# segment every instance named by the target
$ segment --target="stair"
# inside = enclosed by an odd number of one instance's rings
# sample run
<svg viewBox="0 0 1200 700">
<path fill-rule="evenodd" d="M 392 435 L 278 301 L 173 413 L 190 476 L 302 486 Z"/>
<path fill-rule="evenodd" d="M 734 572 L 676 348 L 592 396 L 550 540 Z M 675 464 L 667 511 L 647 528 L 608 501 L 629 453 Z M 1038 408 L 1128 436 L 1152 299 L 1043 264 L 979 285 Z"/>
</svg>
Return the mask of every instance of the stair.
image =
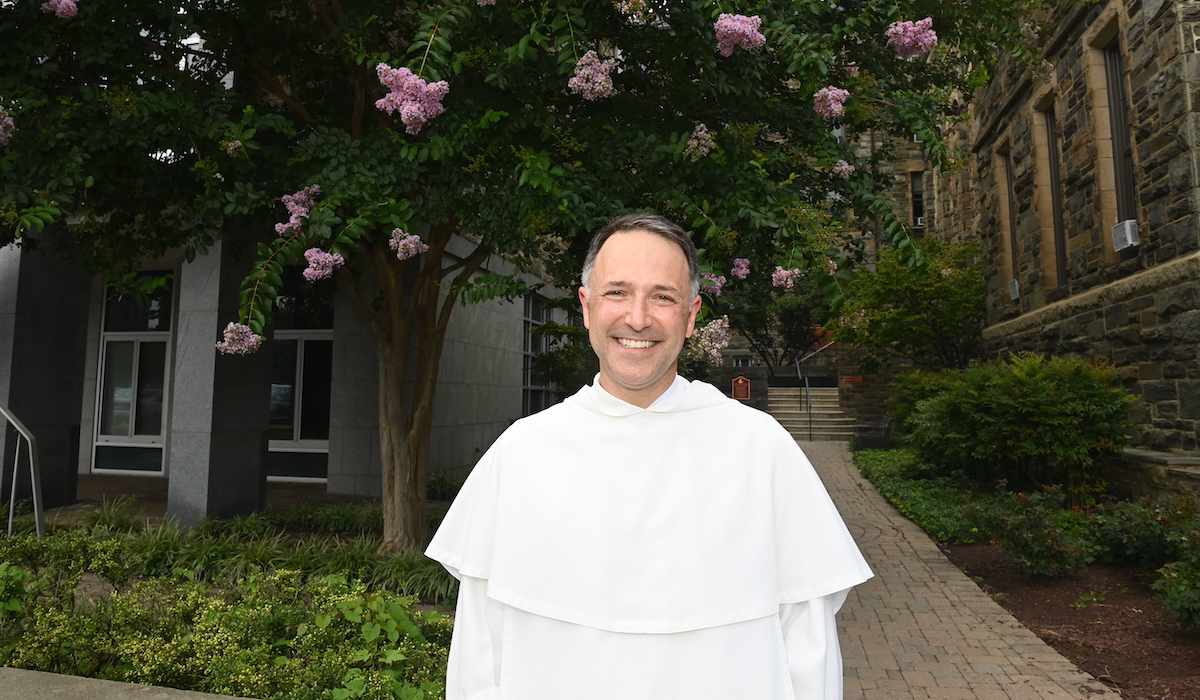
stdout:
<svg viewBox="0 0 1200 700">
<path fill-rule="evenodd" d="M 812 412 L 810 417 L 803 387 L 769 387 L 768 392 L 768 410 L 793 437 L 799 440 L 828 441 L 849 441 L 853 435 L 854 419 L 846 416 L 840 408 L 837 388 L 810 388 Z"/>
</svg>

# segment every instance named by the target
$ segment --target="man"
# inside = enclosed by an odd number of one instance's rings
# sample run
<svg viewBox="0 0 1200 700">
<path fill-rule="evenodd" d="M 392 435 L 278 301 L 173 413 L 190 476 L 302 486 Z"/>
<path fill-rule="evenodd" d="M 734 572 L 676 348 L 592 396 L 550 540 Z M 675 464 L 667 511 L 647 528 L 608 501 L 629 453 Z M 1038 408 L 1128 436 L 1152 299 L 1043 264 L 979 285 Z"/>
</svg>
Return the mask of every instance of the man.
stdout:
<svg viewBox="0 0 1200 700">
<path fill-rule="evenodd" d="M 461 581 L 447 680 L 447 700 L 834 700 L 841 697 L 841 660 L 834 617 L 850 588 L 872 576 L 814 471 L 792 438 L 769 416 L 727 398 L 710 385 L 677 377 L 677 358 L 701 305 L 696 249 L 683 229 L 657 215 L 631 215 L 614 221 L 594 235 L 586 261 L 579 295 L 591 341 L 601 365 L 597 381 L 560 404 L 514 424 L 495 443 L 474 470 L 427 551 Z"/>
</svg>

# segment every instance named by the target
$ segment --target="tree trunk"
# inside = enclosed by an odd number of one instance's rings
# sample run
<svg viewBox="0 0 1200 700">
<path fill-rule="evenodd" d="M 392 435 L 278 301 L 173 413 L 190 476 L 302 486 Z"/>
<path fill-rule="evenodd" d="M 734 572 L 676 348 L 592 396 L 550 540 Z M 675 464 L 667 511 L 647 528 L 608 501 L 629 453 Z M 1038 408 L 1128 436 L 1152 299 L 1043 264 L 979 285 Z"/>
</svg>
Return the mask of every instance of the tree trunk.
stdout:
<svg viewBox="0 0 1200 700">
<path fill-rule="evenodd" d="M 378 405 L 384 536 L 380 551 L 390 553 L 424 549 L 427 542 L 426 493 L 434 399 L 445 336 L 451 314 L 459 297 L 458 285 L 470 279 L 487 257 L 490 250 L 481 244 L 464 260 L 443 266 L 445 248 L 458 225 L 456 220 L 430 228 L 427 243 L 431 249 L 418 261 L 398 261 L 388 248 L 379 245 L 371 253 L 375 289 L 363 290 L 354 279 L 348 287 L 356 307 L 376 333 L 379 365 Z M 405 285 L 405 275 L 416 273 L 413 285 Z"/>
</svg>

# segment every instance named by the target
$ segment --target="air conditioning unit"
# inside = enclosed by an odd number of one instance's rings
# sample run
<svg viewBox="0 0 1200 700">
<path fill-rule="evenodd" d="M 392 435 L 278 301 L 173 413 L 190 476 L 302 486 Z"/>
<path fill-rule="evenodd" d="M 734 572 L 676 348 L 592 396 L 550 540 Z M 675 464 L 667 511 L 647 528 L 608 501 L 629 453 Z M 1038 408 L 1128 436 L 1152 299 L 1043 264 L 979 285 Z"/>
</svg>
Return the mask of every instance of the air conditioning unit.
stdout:
<svg viewBox="0 0 1200 700">
<path fill-rule="evenodd" d="M 1020 295 L 1019 288 L 1019 282 L 1015 279 L 1011 279 L 1008 283 L 1008 290 L 1010 295 L 1010 299 L 1014 300 L 1018 299 Z"/>
<path fill-rule="evenodd" d="M 1121 222 L 1112 228 L 1113 247 L 1115 251 L 1120 251 L 1129 247 L 1139 245 L 1138 225 L 1136 219 L 1130 219 Z"/>
<path fill-rule="evenodd" d="M 915 218 L 914 227 L 923 227 L 925 217 L 921 216 Z"/>
</svg>

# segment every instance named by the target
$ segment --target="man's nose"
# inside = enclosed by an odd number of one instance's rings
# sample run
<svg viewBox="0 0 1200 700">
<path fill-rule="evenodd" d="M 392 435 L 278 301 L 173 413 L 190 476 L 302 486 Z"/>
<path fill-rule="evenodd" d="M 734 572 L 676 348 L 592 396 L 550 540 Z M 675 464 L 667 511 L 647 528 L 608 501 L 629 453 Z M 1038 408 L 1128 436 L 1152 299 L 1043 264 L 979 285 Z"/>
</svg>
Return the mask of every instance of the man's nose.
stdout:
<svg viewBox="0 0 1200 700">
<path fill-rule="evenodd" d="M 649 311 L 649 300 L 645 298 L 635 298 L 630 306 L 626 319 L 629 326 L 634 330 L 638 331 L 643 330 L 651 325 L 651 317 Z"/>
</svg>

